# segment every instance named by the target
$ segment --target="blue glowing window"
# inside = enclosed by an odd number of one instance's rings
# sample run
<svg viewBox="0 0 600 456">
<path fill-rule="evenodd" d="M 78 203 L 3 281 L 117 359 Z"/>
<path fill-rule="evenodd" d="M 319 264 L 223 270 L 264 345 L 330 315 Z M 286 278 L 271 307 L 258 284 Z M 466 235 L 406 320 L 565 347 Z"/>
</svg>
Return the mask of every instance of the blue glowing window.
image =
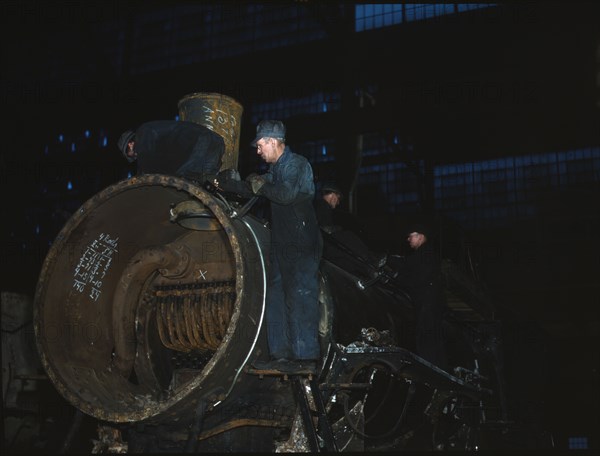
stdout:
<svg viewBox="0 0 600 456">
<path fill-rule="evenodd" d="M 64 140 L 64 137 L 61 133 L 58 137 L 58 140 L 61 144 Z"/>
<path fill-rule="evenodd" d="M 261 120 L 267 118 L 276 118 L 285 119 L 295 115 L 310 114 L 314 114 L 322 112 L 339 111 L 341 104 L 341 98 L 339 93 L 329 92 L 317 92 L 298 98 L 293 98 L 279 99 L 259 104 L 254 105 L 251 117 L 253 123 L 257 123 Z"/>
<path fill-rule="evenodd" d="M 445 15 L 459 13 L 476 9 L 491 7 L 497 5 L 490 3 L 458 4 L 450 3 L 442 3 L 438 4 L 432 3 L 402 3 L 396 4 L 393 3 L 389 4 L 361 4 L 355 5 L 355 31 L 358 32 L 414 21 L 422 20 Z"/>
<path fill-rule="evenodd" d="M 68 190 L 72 190 L 73 189 L 73 185 L 71 181 L 68 181 L 67 188 Z"/>
<path fill-rule="evenodd" d="M 569 437 L 568 442 L 568 448 L 571 449 L 588 449 L 588 438 L 586 437 Z"/>
<path fill-rule="evenodd" d="M 91 134 L 92 133 L 88 130 L 87 129 L 84 133 L 85 138 L 90 138 Z"/>
</svg>

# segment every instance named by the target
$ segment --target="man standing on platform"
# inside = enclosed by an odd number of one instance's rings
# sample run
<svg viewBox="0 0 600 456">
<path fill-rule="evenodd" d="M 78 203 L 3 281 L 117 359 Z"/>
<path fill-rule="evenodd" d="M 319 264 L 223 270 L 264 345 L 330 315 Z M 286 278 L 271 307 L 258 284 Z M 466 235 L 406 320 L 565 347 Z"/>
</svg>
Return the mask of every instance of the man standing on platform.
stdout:
<svg viewBox="0 0 600 456">
<path fill-rule="evenodd" d="M 313 206 L 313 200 L 315 192 L 312 167 L 305 157 L 294 153 L 285 144 L 285 125 L 279 120 L 263 120 L 258 124 L 256 137 L 251 144 L 263 160 L 269 164 L 268 172 L 262 175 L 251 175 L 246 179 L 255 195 L 267 198 L 270 202 L 271 218 L 270 276 L 266 299 L 266 321 L 270 361 L 255 361 L 253 365 L 258 369 L 271 369 L 286 373 L 303 372 L 315 372 L 320 353 L 318 330 L 320 314 L 318 298 L 319 283 L 318 272 L 322 249 L 322 240 Z"/>
</svg>

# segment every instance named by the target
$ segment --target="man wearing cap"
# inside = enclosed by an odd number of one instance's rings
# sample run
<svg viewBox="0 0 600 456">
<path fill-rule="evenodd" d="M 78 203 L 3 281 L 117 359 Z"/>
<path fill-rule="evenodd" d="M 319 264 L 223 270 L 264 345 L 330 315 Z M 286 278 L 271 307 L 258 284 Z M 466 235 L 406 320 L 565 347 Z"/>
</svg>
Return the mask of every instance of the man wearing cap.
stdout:
<svg viewBox="0 0 600 456">
<path fill-rule="evenodd" d="M 313 206 L 314 186 L 312 167 L 305 157 L 292 152 L 285 144 L 285 125 L 279 120 L 262 120 L 257 127 L 257 134 L 251 145 L 257 149 L 257 153 L 269 166 L 268 172 L 262 175 L 252 175 L 247 178 L 253 194 L 267 198 L 270 202 L 271 212 L 271 235 L 269 281 L 266 300 L 266 315 L 267 333 L 270 355 L 270 361 L 256 361 L 252 364 L 258 369 L 272 369 L 288 373 L 316 370 L 316 362 L 320 357 L 320 347 L 318 337 L 318 327 L 320 316 L 318 297 L 318 270 L 322 249 L 322 240 Z"/>
<path fill-rule="evenodd" d="M 123 133 L 118 142 L 118 147 L 129 162 L 137 161 L 137 174 L 146 174 L 157 173 L 185 177 L 202 183 L 218 173 L 225 148 L 224 140 L 220 135 L 204 126 L 192 122 L 184 121 L 159 120 L 143 123 L 135 131 L 129 130 Z"/>
<path fill-rule="evenodd" d="M 432 235 L 428 227 L 422 224 L 415 224 L 409 227 L 406 239 L 413 253 L 406 256 L 403 262 L 395 266 L 398 273 L 396 282 L 405 287 L 413 300 L 415 307 L 416 352 L 420 356 L 443 369 L 447 369 L 445 347 L 442 332 L 442 323 L 446 307 L 441 281 L 441 265 L 440 260 L 431 240 Z"/>
<path fill-rule="evenodd" d="M 323 184 L 321 191 L 321 198 L 317 198 L 315 202 L 315 210 L 318 222 L 322 230 L 330 234 L 335 232 L 341 230 L 341 226 L 334 224 L 334 218 L 333 211 L 340 203 L 342 199 L 342 191 L 337 185 L 330 183 Z"/>
</svg>

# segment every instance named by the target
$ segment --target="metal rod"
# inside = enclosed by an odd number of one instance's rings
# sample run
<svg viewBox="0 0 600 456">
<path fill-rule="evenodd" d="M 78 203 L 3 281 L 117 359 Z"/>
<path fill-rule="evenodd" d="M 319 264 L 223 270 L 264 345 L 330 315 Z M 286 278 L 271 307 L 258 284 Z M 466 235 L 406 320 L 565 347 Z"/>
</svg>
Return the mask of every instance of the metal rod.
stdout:
<svg viewBox="0 0 600 456">
<path fill-rule="evenodd" d="M 196 408 L 194 420 L 189 433 L 185 451 L 188 453 L 196 453 L 198 445 L 198 438 L 202 429 L 203 420 L 207 405 L 205 400 L 200 400 Z"/>
</svg>

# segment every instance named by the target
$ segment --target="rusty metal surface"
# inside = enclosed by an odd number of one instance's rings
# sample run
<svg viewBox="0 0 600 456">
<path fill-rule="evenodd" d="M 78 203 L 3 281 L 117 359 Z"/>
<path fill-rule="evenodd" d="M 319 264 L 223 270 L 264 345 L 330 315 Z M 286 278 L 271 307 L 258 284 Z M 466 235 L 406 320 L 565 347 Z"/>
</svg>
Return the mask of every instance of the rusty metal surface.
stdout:
<svg viewBox="0 0 600 456">
<path fill-rule="evenodd" d="M 156 290 L 156 320 L 160 338 L 164 346 L 173 350 L 188 352 L 195 350 L 205 350 L 216 351 L 224 337 L 232 314 L 235 297 L 234 283 L 220 283 L 217 282 L 202 286 Z"/>
<path fill-rule="evenodd" d="M 275 452 L 280 453 L 306 453 L 310 452 L 310 448 L 300 413 L 298 412 L 293 422 L 288 440 L 281 442 L 275 442 Z"/>
<path fill-rule="evenodd" d="M 237 168 L 238 164 L 239 146 L 241 123 L 243 108 L 241 104 L 231 97 L 217 93 L 205 93 L 200 92 L 189 94 L 185 96 L 178 102 L 178 106 L 180 119 L 197 123 L 206 127 L 214 131 L 224 138 L 225 146 L 225 152 L 222 163 L 221 169 Z"/>
<path fill-rule="evenodd" d="M 78 409 L 101 420 L 116 422 L 184 422 L 191 419 L 196 402 L 205 399 L 209 404 L 209 413 L 231 395 L 260 390 L 267 380 L 245 373 L 248 361 L 268 351 L 262 326 L 266 288 L 266 259 L 270 232 L 263 222 L 248 215 L 236 218 L 226 202 L 183 179 L 159 175 L 144 175 L 114 184 L 86 202 L 65 225 L 49 252 L 40 275 L 34 304 L 36 341 L 45 370 L 58 391 Z M 333 307 L 341 304 L 329 288 L 330 283 L 322 276 L 320 300 L 323 314 L 320 329 L 323 353 L 327 354 L 333 323 Z M 211 229 L 188 229 L 172 219 L 172 208 L 190 206 L 202 208 L 202 216 L 210 220 Z M 240 418 L 224 414 L 220 417 L 226 422 Z M 353 294 L 357 303 L 370 297 Z"/>
<path fill-rule="evenodd" d="M 241 216 L 225 198 L 212 194 L 183 179 L 160 175 L 143 175 L 113 185 L 86 202 L 66 224 L 50 250 L 40 274 L 33 308 L 36 342 L 44 368 L 55 387 L 73 406 L 100 420 L 119 423 L 144 421 L 150 426 L 168 423 L 176 433 L 188 427 L 200 400 L 208 404 L 201 441 L 243 426 L 292 427 L 293 416 L 286 418 L 293 399 L 285 380 L 249 368 L 251 361 L 268 353 L 264 319 L 269 231 L 265 222 L 245 213 Z M 368 366 L 379 366 L 396 377 L 461 392 L 466 397 L 478 397 L 487 392 L 438 369 L 402 347 L 412 316 L 410 301 L 383 282 L 359 291 L 354 275 L 323 260 L 320 273 L 320 295 L 321 318 L 319 328 L 322 356 L 316 376 L 329 389 L 365 395 L 372 385 L 363 378 Z M 355 431 L 338 423 L 333 432 L 345 448 L 360 448 Z M 305 449 L 299 428 L 279 450 Z M 363 428 L 364 405 L 344 412 Z M 172 213 L 201 218 L 202 223 L 184 224 Z M 249 418 L 253 404 L 258 404 L 270 413 Z M 335 406 L 333 393 L 328 407 Z"/>
<path fill-rule="evenodd" d="M 241 427 L 249 426 L 272 427 L 280 427 L 285 428 L 290 426 L 289 421 L 285 420 L 255 419 L 242 418 L 244 419 L 234 419 L 214 428 L 204 431 L 198 436 L 198 440 L 203 440 L 208 439 L 222 433 Z"/>
<path fill-rule="evenodd" d="M 185 180 L 163 175 L 144 175 L 115 184 L 87 201 L 66 224 L 54 243 L 44 263 L 37 286 L 34 307 L 36 342 L 44 368 L 58 391 L 77 408 L 99 419 L 116 422 L 183 419 L 201 397 L 212 403 L 223 400 L 232 390 L 256 342 L 262 319 L 264 296 L 264 269 L 257 267 L 257 258 L 262 254 L 245 222 L 230 219 L 223 204 L 216 198 Z M 213 214 L 222 229 L 205 231 L 188 230 L 169 220 L 171 207 L 186 200 L 198 200 Z M 192 375 L 178 376 L 172 347 L 168 346 L 169 341 L 183 345 L 194 341 L 191 351 L 203 352 L 202 362 L 194 366 Z M 205 316 L 195 313 L 186 291 L 201 283 L 224 295 L 206 305 Z M 160 304 L 166 293 L 180 301 L 181 307 L 168 310 Z M 202 323 L 202 337 L 194 323 Z M 207 349 L 201 350 L 201 342 L 206 343 Z"/>
</svg>

